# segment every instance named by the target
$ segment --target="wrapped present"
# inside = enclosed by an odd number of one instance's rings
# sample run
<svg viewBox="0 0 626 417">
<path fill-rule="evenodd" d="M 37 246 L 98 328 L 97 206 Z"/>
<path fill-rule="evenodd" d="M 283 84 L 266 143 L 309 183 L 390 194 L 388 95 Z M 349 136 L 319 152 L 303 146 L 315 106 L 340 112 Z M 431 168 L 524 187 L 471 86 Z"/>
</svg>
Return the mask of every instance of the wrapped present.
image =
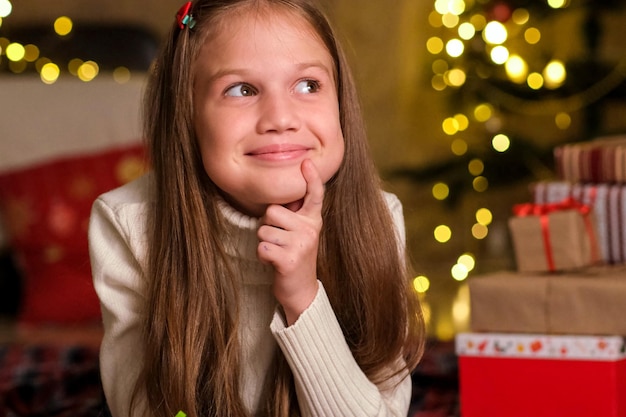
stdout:
<svg viewBox="0 0 626 417">
<path fill-rule="evenodd" d="M 626 162 L 626 137 L 622 135 L 599 138 L 590 141 L 561 145 L 554 148 L 554 158 L 557 174 L 561 179 L 575 183 L 579 182 L 602 183 L 618 183 L 626 181 L 624 166 Z"/>
<path fill-rule="evenodd" d="M 560 203 L 548 204 L 518 204 L 513 209 L 515 216 L 509 219 L 509 224 L 515 255 L 518 270 L 525 272 L 573 270 L 597 263 L 601 260 L 597 238 L 596 224 L 590 207 L 568 197 Z"/>
<path fill-rule="evenodd" d="M 626 276 L 626 266 L 603 266 L 590 268 L 580 271 L 559 274 L 523 273 L 511 271 L 503 271 L 474 277 L 468 281 L 470 296 L 470 327 L 472 331 L 479 332 L 533 333 L 594 335 L 611 334 L 626 335 Z"/>
<path fill-rule="evenodd" d="M 572 198 L 592 208 L 597 236 L 597 240 L 602 260 L 614 264 L 626 262 L 626 255 L 624 251 L 626 239 L 626 214 L 622 211 L 626 205 L 626 185 L 594 184 L 571 183 L 562 181 L 547 181 L 535 183 L 530 187 L 534 204 L 553 204 L 568 198 Z"/>
<path fill-rule="evenodd" d="M 626 358 L 624 340 L 621 336 L 573 336 L 500 334 L 496 333 L 461 333 L 456 336 L 456 351 L 459 358 L 459 372 L 461 415 L 465 417 L 591 417 L 626 417 Z"/>
</svg>

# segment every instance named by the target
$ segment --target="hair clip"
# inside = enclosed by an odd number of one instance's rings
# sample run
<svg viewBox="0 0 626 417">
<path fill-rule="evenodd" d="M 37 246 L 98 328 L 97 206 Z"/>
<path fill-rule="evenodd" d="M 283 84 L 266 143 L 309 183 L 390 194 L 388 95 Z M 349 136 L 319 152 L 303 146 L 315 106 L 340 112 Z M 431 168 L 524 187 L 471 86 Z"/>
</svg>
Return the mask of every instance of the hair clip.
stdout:
<svg viewBox="0 0 626 417">
<path fill-rule="evenodd" d="M 192 4 L 191 0 L 182 6 L 178 11 L 176 15 L 176 19 L 178 23 L 179 28 L 183 30 L 186 25 L 190 30 L 194 27 L 196 22 L 192 15 L 190 11 Z"/>
</svg>

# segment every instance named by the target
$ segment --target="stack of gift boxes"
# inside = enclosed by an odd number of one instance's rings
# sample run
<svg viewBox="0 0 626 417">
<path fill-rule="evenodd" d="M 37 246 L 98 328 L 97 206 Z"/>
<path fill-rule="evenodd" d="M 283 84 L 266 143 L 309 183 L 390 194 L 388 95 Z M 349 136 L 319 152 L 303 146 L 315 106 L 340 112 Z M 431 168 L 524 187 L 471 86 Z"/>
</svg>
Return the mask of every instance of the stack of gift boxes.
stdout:
<svg viewBox="0 0 626 417">
<path fill-rule="evenodd" d="M 528 203 L 514 206 L 509 225 L 517 266 L 517 271 L 503 271 L 475 277 L 469 281 L 471 306 L 471 332 L 457 334 L 456 347 L 459 358 L 461 408 L 463 417 L 626 417 L 626 355 L 624 342 L 626 334 L 626 137 L 617 137 L 561 146 L 555 149 L 555 162 L 559 179 L 533 184 Z"/>
</svg>

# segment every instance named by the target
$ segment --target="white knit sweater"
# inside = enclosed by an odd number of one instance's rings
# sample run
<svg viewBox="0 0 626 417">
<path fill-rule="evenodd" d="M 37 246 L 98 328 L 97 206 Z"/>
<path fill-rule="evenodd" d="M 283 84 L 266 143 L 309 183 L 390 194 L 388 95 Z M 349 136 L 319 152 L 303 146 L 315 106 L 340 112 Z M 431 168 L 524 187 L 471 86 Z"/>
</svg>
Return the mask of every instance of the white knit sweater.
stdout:
<svg viewBox="0 0 626 417">
<path fill-rule="evenodd" d="M 293 325 L 287 327 L 271 291 L 273 272 L 271 267 L 261 264 L 256 257 L 258 221 L 236 211 L 222 201 L 220 207 L 231 228 L 226 244 L 227 250 L 241 270 L 243 279 L 241 304 L 242 312 L 242 399 L 252 416 L 263 401 L 262 397 L 264 379 L 276 348 L 281 350 L 287 359 L 295 378 L 298 400 L 304 416 L 406 416 L 411 396 L 411 381 L 407 374 L 393 390 L 379 387 L 369 381 L 353 358 L 322 285 L 314 301 Z M 101 302 L 105 333 L 100 351 L 101 376 L 108 404 L 114 417 L 128 417 L 130 396 L 142 362 L 142 307 L 145 296 L 147 238 L 145 221 L 148 201 L 148 182 L 153 177 L 149 174 L 129 184 L 100 196 L 94 204 L 89 227 L 90 254 L 95 288 Z M 399 240 L 404 246 L 404 227 L 401 204 L 395 196 L 385 193 L 397 230 Z"/>
</svg>

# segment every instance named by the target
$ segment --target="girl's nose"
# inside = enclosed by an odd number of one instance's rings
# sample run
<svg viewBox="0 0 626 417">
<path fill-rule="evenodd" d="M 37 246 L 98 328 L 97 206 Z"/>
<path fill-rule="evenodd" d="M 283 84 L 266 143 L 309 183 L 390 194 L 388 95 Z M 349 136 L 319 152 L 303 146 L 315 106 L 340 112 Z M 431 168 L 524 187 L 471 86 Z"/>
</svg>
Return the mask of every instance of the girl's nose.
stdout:
<svg viewBox="0 0 626 417">
<path fill-rule="evenodd" d="M 301 125 L 297 104 L 289 94 L 266 93 L 259 102 L 260 109 L 257 127 L 259 133 L 267 133 L 271 132 L 278 133 L 282 133 L 288 131 L 298 131 Z"/>
</svg>

